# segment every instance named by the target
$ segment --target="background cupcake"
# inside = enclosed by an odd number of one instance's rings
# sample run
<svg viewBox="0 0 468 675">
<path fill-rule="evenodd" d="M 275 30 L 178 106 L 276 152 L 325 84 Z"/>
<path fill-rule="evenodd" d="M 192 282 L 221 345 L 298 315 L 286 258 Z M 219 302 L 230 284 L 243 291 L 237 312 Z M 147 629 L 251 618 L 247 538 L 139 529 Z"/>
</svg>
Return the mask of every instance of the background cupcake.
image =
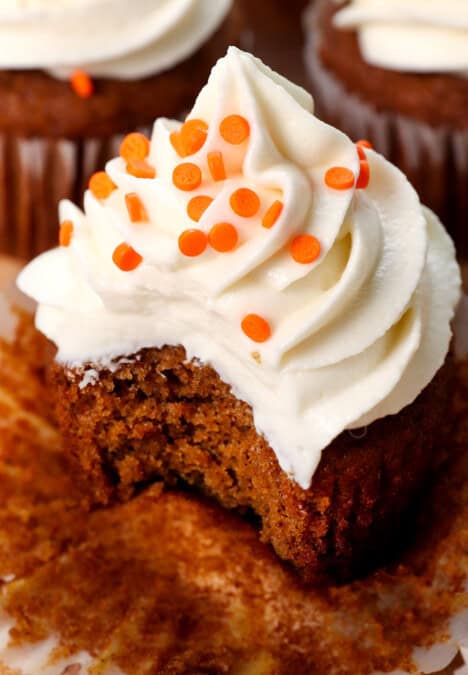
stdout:
<svg viewBox="0 0 468 675">
<path fill-rule="evenodd" d="M 232 8 L 232 0 L 160 0 L 156 2 L 119 0 L 28 0 L 10 3 L 0 12 L 0 120 L 0 171 L 2 176 L 0 198 L 0 250 L 28 258 L 53 244 L 57 235 L 57 201 L 64 197 L 79 198 L 91 174 L 109 157 L 114 155 L 123 134 L 134 128 L 145 128 L 158 116 L 179 116 L 189 107 L 213 64 L 224 52 L 228 44 L 237 41 L 240 29 L 240 8 Z"/>
<path fill-rule="evenodd" d="M 460 255 L 468 255 L 468 240 L 466 225 L 468 210 L 468 5 L 465 0 L 431 1 L 387 0 L 383 3 L 372 0 L 337 3 L 331 0 L 315 2 L 306 18 L 308 41 L 306 56 L 320 115 L 328 121 L 342 128 L 353 138 L 369 138 L 378 150 L 399 166 L 408 176 L 425 202 L 437 211 L 455 239 Z"/>
</svg>

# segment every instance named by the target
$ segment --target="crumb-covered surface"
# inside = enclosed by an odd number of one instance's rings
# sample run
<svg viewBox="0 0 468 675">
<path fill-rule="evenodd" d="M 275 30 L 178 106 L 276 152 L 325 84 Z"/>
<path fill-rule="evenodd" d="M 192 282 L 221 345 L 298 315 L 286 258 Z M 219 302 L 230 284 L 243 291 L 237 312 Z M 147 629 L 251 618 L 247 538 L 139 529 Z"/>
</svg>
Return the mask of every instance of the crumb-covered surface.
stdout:
<svg viewBox="0 0 468 675">
<path fill-rule="evenodd" d="M 9 637 L 17 647 L 55 635 L 60 639 L 55 658 L 82 653 L 93 654 L 95 666 L 89 672 L 100 673 L 112 663 L 131 675 L 146 673 L 230 673 L 363 675 L 378 670 L 410 669 L 413 647 L 438 641 L 447 635 L 447 620 L 468 603 L 463 591 L 468 551 L 468 457 L 465 451 L 468 440 L 468 364 L 459 367 L 454 399 L 458 422 L 450 469 L 441 476 L 427 496 L 415 543 L 396 565 L 349 585 L 306 589 L 258 538 L 257 531 L 242 519 L 196 497 L 155 485 L 127 504 L 88 514 L 81 509 L 73 472 L 58 449 L 57 434 L 51 424 L 41 368 L 36 368 L 38 337 L 24 328 L 19 347 L 1 346 L 1 366 L 0 394 L 3 408 L 0 439 L 0 504 L 0 576 L 15 579 L 5 586 L 0 608 L 14 624 Z"/>
<path fill-rule="evenodd" d="M 95 504 L 107 504 L 118 499 L 126 502 L 144 486 L 162 477 L 168 485 L 181 480 L 216 500 L 229 509 L 251 510 L 260 520 L 263 541 L 270 542 L 280 557 L 293 563 L 307 580 L 327 572 L 344 579 L 365 572 L 404 539 L 408 508 L 412 510 L 434 464 L 442 463 L 447 453 L 444 432 L 449 415 L 448 396 L 453 365 L 450 359 L 419 399 L 397 416 L 375 422 L 369 428 L 340 435 L 325 451 L 309 490 L 304 490 L 282 471 L 270 446 L 255 430 L 251 407 L 238 400 L 213 369 L 187 360 L 183 347 L 142 350 L 133 361 L 124 362 L 113 369 L 100 371 L 98 379 L 83 387 L 83 372 L 68 370 L 57 363 L 52 369 L 51 388 L 66 449 L 76 458 L 77 476 Z"/>
</svg>

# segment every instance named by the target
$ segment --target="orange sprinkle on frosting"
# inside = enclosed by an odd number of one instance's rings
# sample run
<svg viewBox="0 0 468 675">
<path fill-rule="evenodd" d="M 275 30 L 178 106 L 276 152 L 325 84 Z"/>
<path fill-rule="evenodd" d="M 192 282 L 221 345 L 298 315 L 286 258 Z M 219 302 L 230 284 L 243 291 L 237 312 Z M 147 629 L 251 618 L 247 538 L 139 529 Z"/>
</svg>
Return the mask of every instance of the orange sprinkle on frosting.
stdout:
<svg viewBox="0 0 468 675">
<path fill-rule="evenodd" d="M 147 137 L 140 133 L 136 132 L 127 135 L 123 140 L 120 147 L 120 156 L 128 162 L 131 160 L 143 160 L 147 158 L 150 150 L 150 142 Z"/>
<path fill-rule="evenodd" d="M 233 145 L 240 145 L 250 136 L 250 126 L 248 121 L 243 117 L 239 115 L 232 115 L 224 118 L 220 125 L 220 134 L 225 141 Z"/>
<path fill-rule="evenodd" d="M 370 169 L 368 161 L 364 160 L 360 160 L 360 173 L 357 181 L 356 188 L 359 189 L 365 189 L 368 187 L 370 180 Z"/>
<path fill-rule="evenodd" d="M 84 99 L 90 98 L 94 92 L 94 85 L 92 80 L 88 74 L 84 70 L 76 69 L 72 74 L 70 79 L 71 85 L 75 93 L 80 97 Z"/>
<path fill-rule="evenodd" d="M 147 160 L 132 159 L 127 162 L 126 170 L 128 174 L 132 175 L 138 178 L 149 179 L 153 179 L 156 175 L 156 171 L 154 167 L 147 162 Z"/>
<path fill-rule="evenodd" d="M 233 211 L 239 216 L 247 218 L 255 216 L 258 212 L 260 208 L 260 198 L 254 191 L 248 188 L 240 188 L 231 195 L 230 204 Z"/>
<path fill-rule="evenodd" d="M 143 259 L 131 246 L 126 243 L 122 243 L 114 250 L 112 258 L 115 265 L 122 271 L 129 272 L 134 270 L 142 263 Z"/>
<path fill-rule="evenodd" d="M 175 168 L 173 174 L 173 184 L 179 189 L 183 191 L 192 191 L 196 189 L 201 185 L 202 179 L 202 174 L 200 169 L 196 164 L 190 163 L 182 163 Z"/>
<path fill-rule="evenodd" d="M 190 219 L 196 222 L 199 222 L 205 212 L 214 200 L 208 196 L 201 195 L 195 197 L 190 200 L 187 206 L 187 213 Z"/>
<path fill-rule="evenodd" d="M 207 158 L 208 166 L 209 170 L 214 181 L 222 181 L 226 179 L 226 173 L 223 156 L 221 152 L 217 151 L 213 151 L 208 154 Z"/>
<path fill-rule="evenodd" d="M 93 195 L 98 199 L 107 199 L 110 195 L 117 187 L 105 171 L 99 171 L 92 175 L 89 182 L 89 188 Z"/>
<path fill-rule="evenodd" d="M 207 235 L 202 231 L 198 229 L 188 229 L 180 234 L 178 242 L 180 251 L 184 256 L 191 257 L 196 257 L 202 254 L 206 249 L 208 242 Z"/>
<path fill-rule="evenodd" d="M 197 119 L 190 119 L 185 122 L 181 128 L 180 133 L 180 139 L 184 154 L 183 156 L 189 156 L 194 154 L 202 148 L 206 141 L 208 130 L 208 125 L 203 120 Z"/>
<path fill-rule="evenodd" d="M 297 236 L 293 239 L 290 245 L 290 252 L 293 259 L 300 264 L 309 264 L 318 259 L 321 253 L 321 245 L 317 238 L 312 235 L 306 234 Z"/>
<path fill-rule="evenodd" d="M 355 178 L 353 172 L 349 169 L 345 167 L 332 167 L 325 173 L 325 182 L 328 187 L 337 190 L 346 190 L 352 188 L 355 182 Z"/>
<path fill-rule="evenodd" d="M 146 222 L 149 220 L 148 215 L 146 209 L 141 200 L 139 196 L 135 193 L 129 193 L 125 195 L 125 200 L 129 217 L 132 222 Z"/>
<path fill-rule="evenodd" d="M 266 342 L 271 336 L 271 327 L 267 320 L 256 314 L 247 314 L 242 321 L 241 326 L 245 335 L 255 342 L 260 343 Z"/>
<path fill-rule="evenodd" d="M 238 233 L 236 228 L 230 223 L 223 222 L 215 225 L 213 227 L 209 233 L 208 240 L 211 247 L 215 250 L 222 253 L 234 250 L 238 242 Z"/>
<path fill-rule="evenodd" d="M 70 246 L 74 230 L 74 226 L 71 220 L 66 220 L 61 223 L 59 231 L 59 242 L 60 246 L 64 247 L 68 247 Z"/>
<path fill-rule="evenodd" d="M 359 140 L 361 141 L 357 141 L 356 145 L 358 154 L 360 158 L 361 159 L 365 160 L 366 156 L 365 149 L 372 149 L 373 147 L 371 143 L 369 141 L 365 140 Z"/>
<path fill-rule="evenodd" d="M 185 150 L 183 145 L 180 131 L 173 131 L 170 135 L 170 141 L 174 149 L 178 155 L 183 159 L 186 155 Z"/>
<path fill-rule="evenodd" d="M 283 210 L 284 206 L 283 202 L 278 200 L 273 203 L 265 214 L 262 221 L 262 226 L 267 229 L 272 228 L 277 221 L 281 214 Z"/>
</svg>

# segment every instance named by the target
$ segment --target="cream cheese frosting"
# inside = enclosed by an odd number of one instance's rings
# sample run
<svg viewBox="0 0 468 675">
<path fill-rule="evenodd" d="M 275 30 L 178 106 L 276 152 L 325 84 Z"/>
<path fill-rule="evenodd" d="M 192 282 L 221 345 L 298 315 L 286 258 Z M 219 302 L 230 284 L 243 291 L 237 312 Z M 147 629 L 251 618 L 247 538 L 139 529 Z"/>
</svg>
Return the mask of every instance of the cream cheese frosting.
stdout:
<svg viewBox="0 0 468 675">
<path fill-rule="evenodd" d="M 190 56 L 214 33 L 226 16 L 232 5 L 231 0 L 133 0 L 27 0 L 4 1 L 0 3 L 0 67 L 14 69 L 40 68 L 48 71 L 55 76 L 67 78 L 75 68 L 84 68 L 91 76 L 124 79 L 141 78 L 167 70 Z"/>
<path fill-rule="evenodd" d="M 105 170 L 116 188 L 104 200 L 87 191 L 82 211 L 68 201 L 60 203 L 60 219 L 74 225 L 70 244 L 48 252 L 29 264 L 18 279 L 19 288 L 38 301 L 37 327 L 58 346 L 57 360 L 66 366 L 98 369 L 147 347 L 183 344 L 188 357 L 213 366 L 236 395 L 252 406 L 256 428 L 268 440 L 283 470 L 303 487 L 308 489 L 324 448 L 342 432 L 398 412 L 417 398 L 444 362 L 451 337 L 450 325 L 460 293 L 460 277 L 452 243 L 438 219 L 424 207 L 402 173 L 374 151 L 358 148 L 344 134 L 315 118 L 311 95 L 277 75 L 252 56 L 233 48 L 215 67 L 189 118 L 206 123 L 206 137 L 189 158 L 181 158 L 176 150 L 181 124 L 164 118 L 156 121 L 146 163 L 155 168 L 155 178 L 138 178 L 131 174 L 122 156 L 109 162 Z M 182 253 L 180 242 L 192 229 L 210 242 L 215 225 L 227 222 L 237 233 L 238 241 L 223 253 L 209 245 L 192 257 Z M 132 271 L 125 272 L 115 264 L 115 253 L 123 241 L 138 258 Z M 187 185 L 173 179 L 181 163 L 200 168 L 200 184 Z M 244 322 L 251 314 L 264 320 L 271 333 L 252 340 Z M 209 204 L 198 223 L 191 221 L 186 210 L 194 197 L 207 196 Z M 258 204 L 233 210 L 233 196 L 241 188 L 258 196 Z M 223 124 L 233 115 L 244 121 L 244 135 L 223 134 Z M 129 218 L 129 199 L 143 207 L 139 223 Z M 210 169 L 213 155 L 224 162 L 225 177 Z M 271 219 L 272 204 L 282 204 Z M 298 240 L 300 253 L 313 255 L 294 255 Z"/>
<path fill-rule="evenodd" d="M 468 73 L 468 0 L 353 0 L 334 15 L 337 27 L 357 30 L 361 51 L 364 59 L 370 64 L 393 70 L 428 73 L 442 72 L 464 74 Z"/>
</svg>

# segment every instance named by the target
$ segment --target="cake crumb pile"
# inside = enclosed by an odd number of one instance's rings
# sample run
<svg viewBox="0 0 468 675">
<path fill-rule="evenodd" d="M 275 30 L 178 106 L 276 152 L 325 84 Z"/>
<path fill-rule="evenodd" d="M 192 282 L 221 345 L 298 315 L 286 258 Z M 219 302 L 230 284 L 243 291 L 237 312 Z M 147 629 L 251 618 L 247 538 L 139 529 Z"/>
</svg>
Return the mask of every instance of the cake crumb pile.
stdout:
<svg viewBox="0 0 468 675">
<path fill-rule="evenodd" d="M 412 646 L 432 644 L 446 636 L 447 619 L 467 604 L 463 592 L 468 554 L 468 457 L 465 451 L 468 440 L 468 362 L 459 367 L 454 403 L 458 421 L 449 468 L 440 472 L 422 510 L 418 539 L 396 564 L 349 585 L 308 588 L 260 542 L 254 526 L 193 495 L 155 485 L 127 504 L 86 514 L 51 420 L 41 364 L 45 348 L 41 338 L 23 320 L 16 345 L 0 345 L 0 577 L 13 580 L 4 585 L 0 608 L 13 622 L 10 642 L 20 647 L 56 634 L 60 641 L 53 658 L 88 652 L 100 662 L 93 672 L 99 674 L 112 663 L 127 673 L 228 673 L 365 675 L 377 670 L 411 669 Z"/>
</svg>

